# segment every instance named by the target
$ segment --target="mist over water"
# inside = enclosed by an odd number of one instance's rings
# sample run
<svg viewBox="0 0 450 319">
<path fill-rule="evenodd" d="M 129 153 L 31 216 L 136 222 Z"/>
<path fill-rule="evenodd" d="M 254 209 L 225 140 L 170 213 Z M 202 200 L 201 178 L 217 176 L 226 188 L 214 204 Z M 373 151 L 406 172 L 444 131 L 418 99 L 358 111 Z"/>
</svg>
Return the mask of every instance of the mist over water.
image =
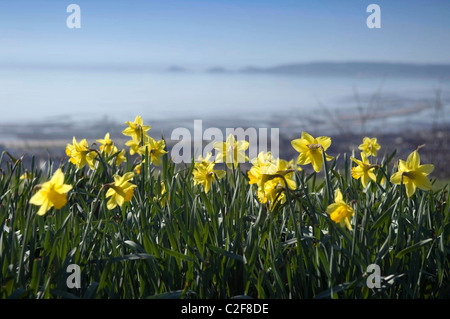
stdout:
<svg viewBox="0 0 450 319">
<path fill-rule="evenodd" d="M 432 122 L 426 112 L 431 112 L 438 92 L 444 106 L 449 103 L 450 81 L 430 78 L 387 77 L 375 76 L 318 76 L 196 72 L 122 72 L 59 70 L 42 68 L 31 70 L 2 70 L 0 74 L 0 124 L 62 122 L 78 123 L 107 120 L 122 123 L 140 114 L 147 122 L 158 121 L 190 121 L 194 119 L 207 120 L 218 125 L 223 119 L 242 121 L 254 126 L 269 122 L 273 124 L 296 120 L 328 118 L 330 114 L 346 118 L 357 117 L 360 110 L 365 109 L 376 115 L 406 124 L 416 122 L 426 126 Z"/>
</svg>

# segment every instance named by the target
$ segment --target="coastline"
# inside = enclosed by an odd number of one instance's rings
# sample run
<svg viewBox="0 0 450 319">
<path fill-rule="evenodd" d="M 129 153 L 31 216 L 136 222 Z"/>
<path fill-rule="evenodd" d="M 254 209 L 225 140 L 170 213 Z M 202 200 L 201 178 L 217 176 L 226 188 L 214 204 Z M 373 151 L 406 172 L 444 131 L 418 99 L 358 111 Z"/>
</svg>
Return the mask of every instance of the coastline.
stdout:
<svg viewBox="0 0 450 319">
<path fill-rule="evenodd" d="M 426 144 L 420 151 L 422 163 L 433 163 L 436 167 L 432 175 L 441 178 L 450 178 L 450 161 L 448 157 L 450 150 L 450 123 L 442 121 L 436 121 L 432 124 L 419 126 L 409 122 L 399 125 L 383 126 L 383 121 L 394 113 L 402 114 L 401 110 L 393 110 L 384 117 L 380 115 L 369 120 L 378 124 L 372 127 L 361 125 L 361 119 L 355 114 L 337 119 L 326 119 L 326 114 L 301 118 L 293 117 L 273 116 L 265 121 L 254 122 L 236 118 L 208 119 L 202 120 L 202 134 L 208 127 L 217 127 L 225 134 L 225 128 L 266 128 L 270 139 L 270 128 L 279 128 L 279 154 L 282 159 L 296 159 L 298 154 L 291 146 L 290 141 L 301 136 L 301 132 L 305 131 L 316 137 L 325 135 L 332 137 L 332 144 L 328 152 L 330 155 L 342 157 L 344 153 L 351 156 L 359 157 L 358 146 L 364 136 L 377 137 L 382 148 L 378 157 L 380 161 L 382 156 L 396 150 L 395 159 L 404 159 L 420 145 Z M 22 124 L 0 124 L 0 153 L 7 151 L 17 158 L 23 157 L 24 163 L 30 163 L 32 155 L 37 160 L 42 163 L 50 159 L 56 162 L 66 159 L 65 150 L 66 145 L 71 143 L 74 136 L 79 140 L 86 138 L 90 145 L 108 133 L 119 148 L 124 148 L 127 138 L 121 133 L 126 123 L 105 119 L 82 123 L 71 122 L 62 120 L 62 121 L 28 123 Z M 171 140 L 171 132 L 176 128 L 182 127 L 188 129 L 194 137 L 194 119 L 162 120 L 153 120 L 144 118 L 144 122 L 152 126 L 149 135 L 156 139 L 160 139 L 164 136 L 168 150 L 179 141 Z M 334 125 L 335 121 L 340 121 L 341 126 Z M 210 142 L 203 140 L 204 145 Z M 349 131 L 349 127 L 355 128 Z"/>
</svg>

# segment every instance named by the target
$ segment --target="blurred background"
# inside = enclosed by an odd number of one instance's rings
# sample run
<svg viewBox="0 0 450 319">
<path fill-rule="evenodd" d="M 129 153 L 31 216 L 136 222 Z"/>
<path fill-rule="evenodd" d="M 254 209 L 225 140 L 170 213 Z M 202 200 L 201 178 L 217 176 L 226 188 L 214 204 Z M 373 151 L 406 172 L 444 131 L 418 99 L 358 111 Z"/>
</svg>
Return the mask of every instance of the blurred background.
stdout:
<svg viewBox="0 0 450 319">
<path fill-rule="evenodd" d="M 378 137 L 383 153 L 396 148 L 403 159 L 420 144 L 427 144 L 421 151 L 423 161 L 437 165 L 436 175 L 449 177 L 450 29 L 450 1 L 400 0 L 393 1 L 379 0 L 368 1 L 244 0 L 203 1 L 199 0 L 102 1 L 94 0 L 53 1 L 49 0 L 1 0 L 0 5 L 0 151 L 7 150 L 16 156 L 63 157 L 65 145 L 76 139 L 87 138 L 90 143 L 110 132 L 112 138 L 120 144 L 125 121 L 133 121 L 138 114 L 152 127 L 149 135 L 159 139 L 163 133 L 170 146 L 171 131 L 177 127 L 193 128 L 193 120 L 203 120 L 203 127 L 236 128 L 280 128 L 281 156 L 287 158 L 295 156 L 289 140 L 300 137 L 302 131 L 332 137 L 331 155 L 357 150 L 363 136 Z M 381 10 L 381 28 L 368 28 L 366 20 L 372 14 L 365 9 L 372 3 L 378 4 Z M 79 5 L 81 28 L 67 28 L 67 18 L 72 14 L 66 10 L 71 3 Z"/>
</svg>

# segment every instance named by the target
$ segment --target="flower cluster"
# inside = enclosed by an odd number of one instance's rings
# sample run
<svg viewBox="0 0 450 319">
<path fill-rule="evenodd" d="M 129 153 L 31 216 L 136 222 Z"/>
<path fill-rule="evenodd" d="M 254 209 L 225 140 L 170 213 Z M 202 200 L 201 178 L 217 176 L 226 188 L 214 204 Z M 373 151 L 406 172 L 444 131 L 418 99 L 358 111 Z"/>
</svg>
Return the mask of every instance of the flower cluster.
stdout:
<svg viewBox="0 0 450 319">
<path fill-rule="evenodd" d="M 270 151 L 266 153 L 262 152 L 252 161 L 253 167 L 248 171 L 249 185 L 253 184 L 257 185 L 257 196 L 260 202 L 264 204 L 268 202 L 270 211 L 274 208 L 277 203 L 282 204 L 286 202 L 286 196 L 285 192 L 287 189 L 294 190 L 296 189 L 296 183 L 294 178 L 295 166 L 293 160 L 289 162 L 280 158 L 274 159 Z M 302 170 L 299 166 L 297 169 Z"/>
<path fill-rule="evenodd" d="M 134 122 L 127 121 L 126 123 L 128 126 L 122 133 L 127 136 L 131 136 L 131 140 L 126 142 L 125 145 L 130 147 L 130 155 L 134 155 L 136 153 L 143 157 L 148 153 L 149 159 L 151 163 L 157 166 L 161 165 L 161 157 L 168 152 L 165 149 L 165 141 L 161 140 L 157 141 L 148 135 L 147 131 L 150 130 L 151 126 L 143 125 L 143 121 L 141 116 L 136 116 Z M 140 172 L 140 165 L 137 171 Z M 145 161 L 143 159 L 142 163 Z"/>
<path fill-rule="evenodd" d="M 291 141 L 292 148 L 299 153 L 296 161 L 276 158 L 269 152 L 261 152 L 250 161 L 246 154 L 249 144 L 246 140 L 237 140 L 230 134 L 225 142 L 214 143 L 216 154 L 214 161 L 210 152 L 205 157 L 199 156 L 192 169 L 192 179 L 194 186 L 201 185 L 204 193 L 209 193 L 213 188 L 214 183 L 227 175 L 227 171 L 215 169 L 216 163 L 225 163 L 227 168 L 233 171 L 232 177 L 241 172 L 239 163 L 248 162 L 252 165 L 247 172 L 248 184 L 254 187 L 258 201 L 272 211 L 289 200 L 291 194 L 295 196 L 299 190 L 296 179 L 298 171 L 303 171 L 301 166 L 311 164 L 315 173 L 320 172 L 325 165 L 325 176 L 328 180 L 327 162 L 334 159 L 325 152 L 331 147 L 331 137 L 323 136 L 315 138 L 306 132 L 302 132 L 301 137 Z M 142 166 L 147 161 L 156 166 L 161 165 L 163 155 L 167 153 L 164 139 L 158 141 L 147 135 L 151 127 L 144 124 L 141 117 L 137 116 L 133 122 L 126 121 L 127 128 L 121 133 L 130 138 L 125 144 L 129 149 L 129 155 L 137 155 L 139 161 L 130 172 L 124 172 L 123 175 L 114 174 L 102 188 L 106 190 L 107 208 L 112 210 L 132 200 L 137 185 L 131 183 L 136 173 L 140 174 Z M 103 139 L 98 139 L 99 149 L 90 147 L 85 138 L 78 142 L 74 136 L 71 144 L 67 144 L 66 151 L 70 163 L 80 172 L 87 165 L 92 171 L 103 165 L 104 171 L 115 169 L 128 160 L 126 149 L 119 150 L 107 132 Z M 399 159 L 398 170 L 389 178 L 392 185 L 405 185 L 407 198 L 413 196 L 417 188 L 427 191 L 433 187 L 427 176 L 434 170 L 433 164 L 420 164 L 420 157 L 417 149 L 409 155 L 406 161 Z M 372 186 L 379 183 L 384 184 L 385 178 L 377 181 L 377 171 L 381 167 L 375 162 L 370 163 L 370 156 L 375 159 L 380 148 L 376 138 L 365 137 L 359 147 L 360 159 L 352 157 L 351 177 L 367 191 Z M 52 208 L 61 209 L 66 205 L 68 192 L 74 187 L 64 183 L 65 176 L 60 167 L 48 181 L 42 184 L 37 192 L 30 198 L 30 203 L 40 207 L 37 214 L 43 215 Z M 352 218 L 355 214 L 352 206 L 345 201 L 342 190 L 338 187 L 334 191 L 334 202 L 328 205 L 325 211 L 333 222 L 352 231 Z M 160 200 L 164 206 L 169 195 L 163 180 L 159 186 L 160 195 L 153 200 Z M 330 199 L 334 187 L 328 183 Z M 31 179 L 25 173 L 20 179 Z M 347 190 L 341 189 L 347 194 Z"/>
<path fill-rule="evenodd" d="M 78 142 L 74 136 L 71 144 L 67 144 L 65 152 L 69 158 L 69 162 L 76 166 L 77 170 L 82 170 L 86 165 L 93 171 L 99 164 L 119 166 L 127 160 L 125 149 L 119 150 L 115 144 L 111 139 L 108 132 L 103 138 L 95 141 L 100 144 L 98 150 L 89 146 L 87 140 L 83 139 Z M 136 153 L 141 156 L 141 162 L 136 166 L 136 170 L 139 174 L 140 168 L 145 161 L 146 153 L 152 164 L 157 166 L 161 165 L 161 157 L 167 153 L 164 140 L 157 141 L 150 137 L 147 132 L 151 127 L 143 124 L 142 118 L 138 115 L 133 122 L 128 121 L 124 123 L 128 126 L 122 133 L 126 136 L 130 136 L 132 139 L 124 144 L 129 147 L 130 156 Z M 60 167 L 48 182 L 42 184 L 39 191 L 30 199 L 30 203 L 34 205 L 41 206 L 37 215 L 43 215 L 53 207 L 58 210 L 64 207 L 67 201 L 67 193 L 72 189 L 71 185 L 63 184 L 64 180 L 64 174 Z M 105 197 L 109 199 L 107 203 L 107 208 L 111 210 L 118 206 L 122 207 L 125 202 L 129 202 L 132 198 L 134 193 L 135 185 L 130 182 L 134 176 L 134 172 L 127 172 L 121 176 L 117 174 L 113 176 L 114 181 L 104 185 L 104 189 L 108 189 Z M 23 179 L 28 177 L 24 175 Z"/>
</svg>

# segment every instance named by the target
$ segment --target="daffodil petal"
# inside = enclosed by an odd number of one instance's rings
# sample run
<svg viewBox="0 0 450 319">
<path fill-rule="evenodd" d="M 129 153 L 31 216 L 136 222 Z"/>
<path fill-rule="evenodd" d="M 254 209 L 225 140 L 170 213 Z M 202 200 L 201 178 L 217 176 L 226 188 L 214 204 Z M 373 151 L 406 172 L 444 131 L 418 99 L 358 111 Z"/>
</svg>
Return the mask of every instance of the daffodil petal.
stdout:
<svg viewBox="0 0 450 319">
<path fill-rule="evenodd" d="M 337 189 L 336 189 L 334 194 L 335 202 L 338 203 L 343 202 L 343 196 L 339 188 Z"/>
<path fill-rule="evenodd" d="M 329 137 L 323 136 L 319 136 L 321 137 L 317 137 L 316 139 L 321 146 L 326 150 L 330 147 L 331 143 L 331 138 Z"/>
<path fill-rule="evenodd" d="M 371 169 L 369 172 L 368 170 L 368 174 L 369 178 L 375 182 L 376 182 L 376 176 Z"/>
<path fill-rule="evenodd" d="M 407 197 L 409 198 L 410 197 L 414 194 L 416 189 L 416 185 L 412 182 L 410 181 L 405 183 Z"/>
<path fill-rule="evenodd" d="M 393 184 L 397 184 L 397 185 L 401 184 L 402 174 L 402 172 L 397 172 L 395 173 L 391 176 L 390 181 Z"/>
<path fill-rule="evenodd" d="M 218 179 L 219 179 L 223 178 L 226 174 L 226 171 L 222 170 L 214 170 L 214 172 Z"/>
<path fill-rule="evenodd" d="M 308 144 L 315 144 L 314 139 L 310 134 L 306 132 L 302 132 L 301 138 L 307 141 Z"/>
<path fill-rule="evenodd" d="M 434 165 L 430 164 L 422 164 L 424 165 L 420 165 L 417 169 L 417 171 L 423 173 L 427 175 L 432 173 L 434 169 Z"/>
<path fill-rule="evenodd" d="M 416 169 L 420 164 L 420 156 L 417 150 L 413 152 L 408 156 L 406 163 L 408 168 L 411 169 Z"/>
<path fill-rule="evenodd" d="M 305 152 L 308 150 L 307 144 L 308 144 L 305 140 L 301 139 L 294 139 L 296 140 L 292 140 L 291 143 L 292 147 L 298 152 L 300 153 Z"/>
<path fill-rule="evenodd" d="M 48 200 L 45 200 L 40 207 L 40 208 L 37 213 L 37 215 L 41 216 L 45 215 L 47 211 L 51 209 L 52 205 Z"/>
<path fill-rule="evenodd" d="M 414 176 L 414 182 L 417 187 L 422 190 L 430 190 L 432 189 L 432 185 L 428 178 L 423 174 L 421 173 L 416 173 Z"/>
<path fill-rule="evenodd" d="M 314 151 L 312 152 L 311 153 L 311 163 L 313 167 L 316 172 L 320 172 L 322 168 L 323 164 L 323 162 L 322 153 L 318 151 Z"/>
<path fill-rule="evenodd" d="M 44 202 L 46 199 L 46 197 L 44 196 L 42 191 L 38 191 L 38 192 L 34 194 L 31 198 L 29 202 L 34 205 L 41 206 Z"/>
</svg>

